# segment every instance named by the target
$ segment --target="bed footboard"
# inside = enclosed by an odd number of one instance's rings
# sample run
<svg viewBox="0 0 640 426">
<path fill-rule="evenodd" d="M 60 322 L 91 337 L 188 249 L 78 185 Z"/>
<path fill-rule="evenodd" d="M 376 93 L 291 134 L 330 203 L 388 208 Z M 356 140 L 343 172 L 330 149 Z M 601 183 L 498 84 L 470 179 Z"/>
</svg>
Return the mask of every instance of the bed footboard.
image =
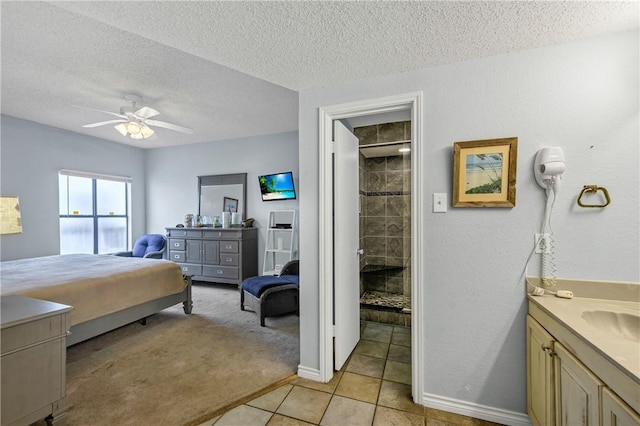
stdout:
<svg viewBox="0 0 640 426">
<path fill-rule="evenodd" d="M 157 299 L 138 305 L 104 316 L 72 326 L 70 330 L 70 334 L 67 338 L 67 347 L 139 320 L 154 314 L 164 309 L 182 302 L 185 314 L 191 314 L 193 305 L 191 292 L 192 282 L 190 276 L 184 276 L 186 287 L 182 292 Z"/>
</svg>

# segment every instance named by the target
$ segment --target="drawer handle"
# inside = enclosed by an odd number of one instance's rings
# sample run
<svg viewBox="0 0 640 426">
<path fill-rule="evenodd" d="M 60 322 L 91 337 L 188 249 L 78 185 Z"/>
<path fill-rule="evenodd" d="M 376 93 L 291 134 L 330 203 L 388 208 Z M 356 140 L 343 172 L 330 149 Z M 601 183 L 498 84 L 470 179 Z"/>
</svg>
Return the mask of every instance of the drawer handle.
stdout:
<svg viewBox="0 0 640 426">
<path fill-rule="evenodd" d="M 215 271 L 218 273 L 216 274 L 223 274 L 223 272 L 224 271 L 220 270 Z"/>
<path fill-rule="evenodd" d="M 227 263 L 228 262 L 232 262 L 232 258 L 226 258 Z"/>
<path fill-rule="evenodd" d="M 180 255 L 174 255 L 175 260 L 176 259 L 179 259 L 180 257 Z"/>
<path fill-rule="evenodd" d="M 231 249 L 232 247 L 232 245 L 226 245 L 225 248 L 227 249 Z"/>
<path fill-rule="evenodd" d="M 174 243 L 174 247 L 178 247 L 181 245 L 178 243 Z"/>
</svg>

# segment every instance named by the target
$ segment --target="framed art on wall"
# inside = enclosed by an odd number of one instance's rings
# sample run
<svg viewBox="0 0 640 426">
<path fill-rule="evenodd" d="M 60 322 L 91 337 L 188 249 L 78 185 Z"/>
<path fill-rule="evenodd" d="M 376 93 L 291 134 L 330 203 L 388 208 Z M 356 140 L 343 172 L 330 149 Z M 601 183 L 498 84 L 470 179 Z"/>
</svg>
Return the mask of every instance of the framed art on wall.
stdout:
<svg viewBox="0 0 640 426">
<path fill-rule="evenodd" d="M 453 207 L 515 207 L 516 197 L 517 137 L 493 139 L 473 141 L 455 142 L 453 148 L 454 156 L 453 179 Z"/>
<path fill-rule="evenodd" d="M 225 212 L 236 213 L 238 209 L 238 199 L 228 197 L 224 197 L 223 199 L 223 203 L 224 209 Z"/>
</svg>

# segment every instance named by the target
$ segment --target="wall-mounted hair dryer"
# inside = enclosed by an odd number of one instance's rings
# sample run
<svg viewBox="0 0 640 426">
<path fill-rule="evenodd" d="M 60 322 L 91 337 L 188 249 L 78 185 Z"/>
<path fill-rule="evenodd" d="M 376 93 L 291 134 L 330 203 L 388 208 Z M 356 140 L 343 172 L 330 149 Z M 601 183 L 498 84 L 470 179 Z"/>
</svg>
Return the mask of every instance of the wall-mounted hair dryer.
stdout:
<svg viewBox="0 0 640 426">
<path fill-rule="evenodd" d="M 558 147 L 541 148 L 536 155 L 534 165 L 534 173 L 537 183 L 544 189 L 549 189 L 553 188 L 554 192 L 558 190 L 562 176 L 565 170 L 565 160 L 562 148 Z"/>
</svg>

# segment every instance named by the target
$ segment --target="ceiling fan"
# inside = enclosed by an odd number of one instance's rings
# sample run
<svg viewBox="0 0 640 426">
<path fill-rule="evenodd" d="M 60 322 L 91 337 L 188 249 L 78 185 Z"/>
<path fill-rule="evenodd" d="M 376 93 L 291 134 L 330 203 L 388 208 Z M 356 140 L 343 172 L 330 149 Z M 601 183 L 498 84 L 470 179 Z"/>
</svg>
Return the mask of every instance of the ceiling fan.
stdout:
<svg viewBox="0 0 640 426">
<path fill-rule="evenodd" d="M 115 124 L 115 129 L 124 136 L 128 136 L 133 139 L 155 139 L 156 137 L 152 128 L 154 126 L 189 134 L 193 134 L 193 129 L 162 121 L 150 119 L 160 114 L 157 110 L 144 106 L 138 109 L 135 105 L 142 99 L 135 95 L 126 95 L 125 98 L 132 104 L 121 107 L 119 113 L 78 106 L 73 106 L 76 107 L 101 112 L 118 117 L 118 119 L 104 121 L 83 125 L 84 128 L 93 128 L 111 124 Z"/>
</svg>

